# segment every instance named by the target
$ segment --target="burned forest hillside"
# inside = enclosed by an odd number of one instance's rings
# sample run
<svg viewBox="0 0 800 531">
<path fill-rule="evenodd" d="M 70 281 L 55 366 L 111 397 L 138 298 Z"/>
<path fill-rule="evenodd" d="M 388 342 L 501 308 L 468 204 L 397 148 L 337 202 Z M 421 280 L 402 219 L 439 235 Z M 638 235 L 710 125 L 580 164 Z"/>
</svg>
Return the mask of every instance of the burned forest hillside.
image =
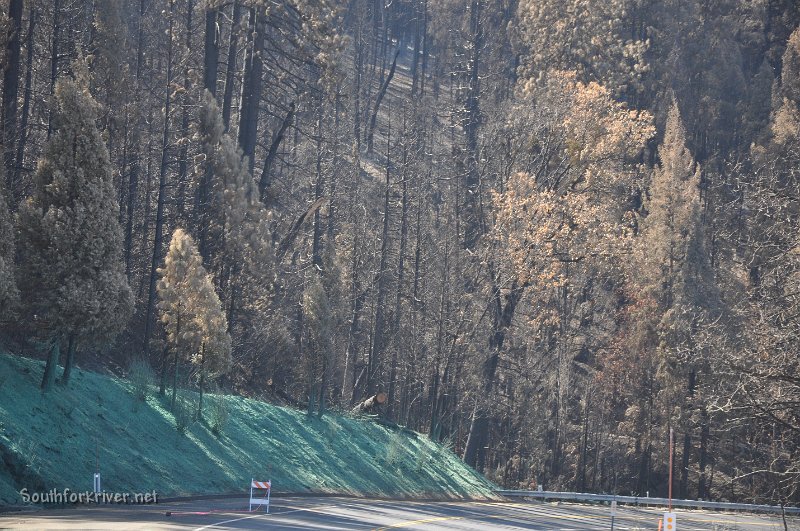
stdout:
<svg viewBox="0 0 800 531">
<path fill-rule="evenodd" d="M 2 119 L 0 182 L 0 348 L 16 356 L 38 359 L 36 382 L 46 400 L 71 390 L 77 372 L 88 370 L 127 379 L 140 401 L 158 400 L 162 410 L 184 415 L 188 396 L 193 421 L 207 423 L 216 394 L 232 394 L 305 410 L 309 416 L 368 409 L 381 423 L 426 434 L 503 487 L 667 496 L 670 429 L 674 435 L 675 497 L 798 504 L 800 492 L 800 8 L 794 0 L 380 0 L 4 0 L 0 12 Z"/>
</svg>

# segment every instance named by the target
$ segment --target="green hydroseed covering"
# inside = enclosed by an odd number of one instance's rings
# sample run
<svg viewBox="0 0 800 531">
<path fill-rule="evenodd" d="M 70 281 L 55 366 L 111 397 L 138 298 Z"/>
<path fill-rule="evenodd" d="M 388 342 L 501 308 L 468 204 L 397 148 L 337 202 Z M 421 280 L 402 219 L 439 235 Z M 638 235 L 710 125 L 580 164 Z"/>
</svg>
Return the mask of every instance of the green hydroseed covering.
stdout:
<svg viewBox="0 0 800 531">
<path fill-rule="evenodd" d="M 57 386 L 45 396 L 39 389 L 44 364 L 38 361 L 0 353 L 0 505 L 20 503 L 19 490 L 27 487 L 29 492 L 68 488 L 74 491 L 90 490 L 97 460 L 104 490 L 111 492 L 157 492 L 161 497 L 245 491 L 251 478 L 273 481 L 273 492 L 310 492 L 384 496 L 457 498 L 490 496 L 492 485 L 445 448 L 422 435 L 383 426 L 371 421 L 327 414 L 322 419 L 307 416 L 304 412 L 237 396 L 205 395 L 203 422 L 190 420 L 183 434 L 176 427 L 175 418 L 169 410 L 169 397 L 149 396 L 145 403 L 136 401 L 129 381 L 80 370 L 75 371 L 68 390 Z M 212 429 L 215 408 L 223 406 L 229 416 L 217 436 Z M 185 390 L 179 396 L 190 419 L 198 396 Z"/>
</svg>

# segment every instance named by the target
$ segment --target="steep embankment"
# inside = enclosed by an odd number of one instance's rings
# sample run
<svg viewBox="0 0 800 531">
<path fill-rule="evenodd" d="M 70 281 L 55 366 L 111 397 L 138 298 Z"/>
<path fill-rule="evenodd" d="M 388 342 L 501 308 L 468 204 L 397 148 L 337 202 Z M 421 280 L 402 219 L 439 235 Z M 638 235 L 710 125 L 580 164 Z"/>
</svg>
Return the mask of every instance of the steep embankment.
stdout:
<svg viewBox="0 0 800 531">
<path fill-rule="evenodd" d="M 447 450 L 420 435 L 403 430 L 393 430 L 370 421 L 331 415 L 310 418 L 302 412 L 236 396 L 207 396 L 205 418 L 213 418 L 212 410 L 223 405 L 228 417 L 220 434 L 215 435 L 205 422 L 192 422 L 181 435 L 165 400 L 150 396 L 145 403 L 135 401 L 129 382 L 78 369 L 68 390 L 57 388 L 45 396 L 37 389 L 43 370 L 42 362 L 0 353 L 0 506 L 19 502 L 18 490 L 27 487 L 30 492 L 67 488 L 77 491 L 90 490 L 97 460 L 105 490 L 112 492 L 147 492 L 155 490 L 162 496 L 173 496 L 244 491 L 251 478 L 272 479 L 275 492 L 314 492 L 386 496 L 481 497 L 490 495 L 491 484 Z M 187 402 L 194 402 L 195 397 L 187 394 Z"/>
</svg>

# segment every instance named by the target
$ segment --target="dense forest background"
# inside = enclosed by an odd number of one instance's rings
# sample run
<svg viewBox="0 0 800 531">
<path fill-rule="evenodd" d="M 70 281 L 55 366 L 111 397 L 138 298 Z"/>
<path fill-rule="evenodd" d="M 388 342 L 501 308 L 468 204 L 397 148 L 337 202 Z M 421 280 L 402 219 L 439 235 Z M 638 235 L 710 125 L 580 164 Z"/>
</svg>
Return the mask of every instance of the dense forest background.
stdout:
<svg viewBox="0 0 800 531">
<path fill-rule="evenodd" d="M 669 431 L 674 430 L 676 497 L 800 502 L 800 6 L 793 0 L 233 0 L 7 0 L 0 14 L 3 172 L 0 206 L 0 314 L 6 351 L 48 359 L 42 389 L 68 384 L 73 363 L 126 375 L 151 372 L 162 394 L 172 388 L 219 389 L 299 406 L 321 415 L 328 408 L 346 410 L 381 391 L 389 397 L 379 414 L 443 442 L 501 486 L 667 495 Z"/>
</svg>

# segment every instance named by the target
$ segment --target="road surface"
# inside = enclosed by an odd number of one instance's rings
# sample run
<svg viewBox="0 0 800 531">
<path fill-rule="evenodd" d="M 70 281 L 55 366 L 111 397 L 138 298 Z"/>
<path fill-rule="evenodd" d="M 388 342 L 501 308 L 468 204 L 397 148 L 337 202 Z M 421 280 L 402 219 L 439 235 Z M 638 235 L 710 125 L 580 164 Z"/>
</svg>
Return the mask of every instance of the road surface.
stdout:
<svg viewBox="0 0 800 531">
<path fill-rule="evenodd" d="M 0 514 L 0 529 L 101 529 L 105 530 L 172 529 L 200 531 L 207 530 L 249 530 L 296 531 L 320 529 L 330 531 L 370 530 L 375 531 L 407 530 L 430 531 L 556 530 L 561 531 L 611 529 L 610 507 L 536 502 L 524 503 L 480 502 L 413 502 L 324 497 L 320 498 L 273 498 L 270 515 L 261 511 L 247 513 L 246 499 L 220 499 L 138 506 L 96 506 L 20 513 Z M 702 511 L 678 511 L 678 527 L 681 531 L 698 530 L 730 531 L 784 530 L 780 516 L 762 515 L 748 515 Z M 618 507 L 615 518 L 615 530 L 654 530 L 658 528 L 659 509 Z M 788 521 L 789 529 L 800 531 L 800 520 L 793 518 Z"/>
</svg>

